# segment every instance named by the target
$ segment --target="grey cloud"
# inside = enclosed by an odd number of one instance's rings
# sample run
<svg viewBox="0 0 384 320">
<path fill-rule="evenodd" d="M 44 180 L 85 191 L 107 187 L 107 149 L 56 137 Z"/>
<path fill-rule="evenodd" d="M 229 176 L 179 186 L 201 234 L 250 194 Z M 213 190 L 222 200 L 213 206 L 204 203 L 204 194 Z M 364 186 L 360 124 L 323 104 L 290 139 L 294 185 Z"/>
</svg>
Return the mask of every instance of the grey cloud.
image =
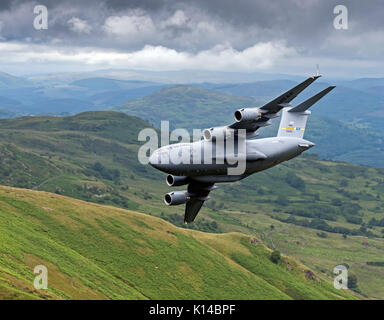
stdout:
<svg viewBox="0 0 384 320">
<path fill-rule="evenodd" d="M 0 11 L 9 9 L 11 7 L 12 3 L 15 3 L 15 1 L 11 0 L 4 0 L 0 2 Z"/>
<path fill-rule="evenodd" d="M 144 44 L 137 40 L 130 41 L 108 37 L 103 31 L 102 25 L 109 16 L 124 16 L 131 10 L 140 9 L 151 17 L 157 28 L 151 39 L 145 38 L 147 44 L 171 46 L 179 49 L 196 50 L 205 49 L 216 44 L 226 42 L 238 49 L 243 49 L 259 41 L 284 40 L 290 45 L 311 53 L 321 49 L 322 42 L 337 31 L 333 27 L 333 8 L 340 2 L 335 0 L 282 0 L 278 1 L 262 0 L 245 0 L 241 1 L 225 0 L 197 0 L 193 1 L 161 0 L 103 0 L 99 1 L 89 0 L 70 0 L 60 1 L 46 0 L 40 2 L 47 5 L 50 15 L 50 29 L 44 33 L 35 32 L 31 27 L 31 12 L 19 8 L 31 8 L 37 1 L 2 1 L 0 8 L 0 20 L 4 21 L 3 36 L 12 41 L 32 36 L 41 41 L 48 41 L 54 38 L 59 38 L 65 43 L 89 45 L 96 44 L 102 46 L 117 47 L 123 49 L 131 49 Z M 383 29 L 384 10 L 380 0 L 371 0 L 368 5 L 360 0 L 350 0 L 347 4 L 350 13 L 351 29 L 343 35 L 346 39 L 376 29 Z M 161 22 L 173 15 L 179 9 L 183 10 L 190 20 L 189 25 L 160 28 Z M 91 25 L 93 33 L 81 36 L 72 32 L 67 23 L 70 18 L 79 18 L 85 20 Z M 210 32 L 197 34 L 199 22 L 210 24 Z M 18 25 L 9 24 L 8 21 L 17 17 Z"/>
<path fill-rule="evenodd" d="M 349 30 L 334 30 L 333 25 L 333 8 L 341 3 L 337 0 L 243 0 L 239 1 L 227 0 L 125 0 L 41 0 L 37 1 L 19 0 L 2 0 L 0 3 L 1 39 L 8 41 L 30 42 L 44 44 L 53 44 L 64 47 L 85 46 L 106 48 L 122 51 L 138 50 L 147 45 L 162 46 L 180 51 L 195 53 L 213 48 L 217 45 L 228 45 L 237 50 L 243 50 L 261 42 L 284 42 L 286 47 L 293 48 L 302 56 L 329 59 L 354 59 L 377 60 L 384 52 L 384 22 L 384 7 L 381 0 L 371 0 L 367 3 L 359 0 L 344 1 L 349 11 Z M 32 9 L 37 3 L 47 5 L 49 12 L 49 30 L 37 31 L 32 28 L 33 14 Z M 128 19 L 135 12 L 144 15 L 150 20 L 154 27 L 142 32 L 142 28 L 138 27 L 138 33 L 134 33 L 136 19 Z M 90 32 L 77 32 L 67 21 L 85 20 L 89 28 Z M 121 22 L 121 32 L 113 32 L 105 26 L 106 19 L 114 17 L 129 17 L 115 22 L 113 26 L 117 28 Z M 185 20 L 180 23 L 167 23 L 179 9 L 185 16 Z"/>
</svg>

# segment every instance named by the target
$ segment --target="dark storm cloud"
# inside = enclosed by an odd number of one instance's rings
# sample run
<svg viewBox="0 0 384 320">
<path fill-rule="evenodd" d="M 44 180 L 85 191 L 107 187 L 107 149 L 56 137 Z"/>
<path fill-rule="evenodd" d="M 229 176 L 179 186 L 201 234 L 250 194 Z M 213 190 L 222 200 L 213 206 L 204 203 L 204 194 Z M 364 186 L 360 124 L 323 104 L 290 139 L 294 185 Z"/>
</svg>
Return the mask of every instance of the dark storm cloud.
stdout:
<svg viewBox="0 0 384 320">
<path fill-rule="evenodd" d="M 16 2 L 12 0 L 3 0 L 5 1 L 0 1 L 0 11 L 5 10 L 10 8 L 12 3 Z"/>
<path fill-rule="evenodd" d="M 123 53 L 137 52 L 149 45 L 159 49 L 144 51 L 151 56 L 164 53 L 161 48 L 167 49 L 165 56 L 170 57 L 176 51 L 175 64 L 187 61 L 193 66 L 198 65 L 190 60 L 190 56 L 197 57 L 196 61 L 215 61 L 215 55 L 220 56 L 224 66 L 230 68 L 232 59 L 236 66 L 246 69 L 245 61 L 254 61 L 255 57 L 259 57 L 258 65 L 263 66 L 275 65 L 279 59 L 287 58 L 282 64 L 288 61 L 293 71 L 306 57 L 308 65 L 323 61 L 330 65 L 347 67 L 361 61 L 374 70 L 384 53 L 384 7 L 381 0 L 372 0 L 365 2 L 357 0 L 195 0 L 63 0 L 0 0 L 0 43 L 20 43 L 28 45 L 45 45 L 54 50 L 65 50 L 69 55 L 80 48 L 95 48 Z M 46 5 L 49 11 L 49 30 L 34 30 L 33 25 L 33 7 L 38 4 Z M 333 25 L 334 15 L 333 8 L 340 3 L 348 8 L 349 30 L 336 30 Z M 52 51 L 50 59 L 56 55 Z"/>
<path fill-rule="evenodd" d="M 287 44 L 309 52 L 321 49 L 321 45 L 325 39 L 337 32 L 333 27 L 333 8 L 341 1 L 325 0 L 284 0 L 279 1 L 261 0 L 201 0 L 189 1 L 167 0 L 106 0 L 96 1 L 92 0 L 38 1 L 7 1 L 0 1 L 0 18 L 3 22 L 2 35 L 5 39 L 14 40 L 32 37 L 41 42 L 59 39 L 66 44 L 83 45 L 95 45 L 128 49 L 148 44 L 169 46 L 177 49 L 196 50 L 206 49 L 220 43 L 226 42 L 238 49 L 243 49 L 261 41 L 285 40 Z M 350 30 L 343 35 L 347 38 L 373 31 L 383 30 L 384 9 L 380 0 L 372 0 L 368 3 L 358 0 L 349 0 L 344 3 L 349 8 Z M 128 42 L 122 32 L 113 34 L 113 30 L 108 34 L 104 26 L 107 17 L 132 15 L 134 9 L 137 15 L 148 16 L 151 21 L 147 21 L 148 33 L 153 22 L 152 34 L 145 34 L 139 39 L 140 33 Z M 36 3 L 47 5 L 50 15 L 50 29 L 46 32 L 36 32 L 31 26 L 33 17 L 31 10 Z M 189 21 L 188 23 L 164 26 L 163 21 L 170 18 L 177 10 L 181 10 Z M 93 32 L 82 32 L 67 22 L 73 17 L 83 20 Z M 112 21 L 117 29 L 120 23 L 123 29 L 129 27 L 129 21 Z M 13 21 L 17 17 L 17 26 Z"/>
</svg>

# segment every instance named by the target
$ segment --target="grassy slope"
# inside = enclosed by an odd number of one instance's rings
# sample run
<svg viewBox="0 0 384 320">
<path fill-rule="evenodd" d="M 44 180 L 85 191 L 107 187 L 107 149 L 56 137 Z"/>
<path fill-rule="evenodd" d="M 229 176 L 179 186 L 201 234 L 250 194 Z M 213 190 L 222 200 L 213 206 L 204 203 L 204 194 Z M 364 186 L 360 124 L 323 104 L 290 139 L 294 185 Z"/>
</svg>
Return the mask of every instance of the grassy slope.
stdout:
<svg viewBox="0 0 384 320">
<path fill-rule="evenodd" d="M 261 244 L 250 244 L 250 237 L 236 233 L 217 235 L 182 229 L 176 227 L 160 219 L 139 213 L 85 202 L 48 193 L 0 186 L 0 297 L 4 299 L 32 298 L 63 299 L 183 299 L 326 299 L 353 298 L 346 293 L 336 290 L 324 280 L 307 279 L 308 269 L 295 261 L 286 257 L 277 265 L 269 260 L 270 251 Z M 46 292 L 33 290 L 33 266 L 40 264 L 48 266 L 49 288 Z"/>
</svg>

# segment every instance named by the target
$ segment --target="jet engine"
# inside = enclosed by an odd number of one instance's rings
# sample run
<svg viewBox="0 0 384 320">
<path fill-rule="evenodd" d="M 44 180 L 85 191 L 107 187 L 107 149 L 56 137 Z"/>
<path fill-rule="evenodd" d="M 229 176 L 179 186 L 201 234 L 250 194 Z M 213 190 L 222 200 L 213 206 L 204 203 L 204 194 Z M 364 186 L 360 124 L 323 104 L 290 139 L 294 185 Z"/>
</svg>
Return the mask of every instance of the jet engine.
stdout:
<svg viewBox="0 0 384 320">
<path fill-rule="evenodd" d="M 168 193 L 164 196 L 164 201 L 166 205 L 178 205 L 186 203 L 190 198 L 187 191 L 186 190 L 184 191 L 176 191 Z"/>
<path fill-rule="evenodd" d="M 168 186 L 180 186 L 185 185 L 189 183 L 189 178 L 185 176 L 180 176 L 168 175 L 166 178 L 166 182 Z"/>
<path fill-rule="evenodd" d="M 231 135 L 231 129 L 230 131 L 227 127 L 223 126 L 224 127 L 214 127 L 209 129 L 205 129 L 203 132 L 203 136 L 206 141 L 214 141 L 212 140 L 218 141 L 222 141 L 229 137 L 230 133 Z"/>
<path fill-rule="evenodd" d="M 262 112 L 257 108 L 241 108 L 243 109 L 236 110 L 234 114 L 235 121 L 238 122 L 255 121 L 262 117 Z"/>
</svg>

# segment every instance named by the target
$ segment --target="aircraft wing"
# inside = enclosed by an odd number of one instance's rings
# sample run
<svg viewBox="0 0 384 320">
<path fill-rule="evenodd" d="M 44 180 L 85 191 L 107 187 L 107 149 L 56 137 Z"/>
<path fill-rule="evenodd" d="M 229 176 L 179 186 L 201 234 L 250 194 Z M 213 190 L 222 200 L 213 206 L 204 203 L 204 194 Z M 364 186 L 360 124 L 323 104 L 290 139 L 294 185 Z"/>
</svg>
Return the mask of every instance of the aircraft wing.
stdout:
<svg viewBox="0 0 384 320">
<path fill-rule="evenodd" d="M 196 182 L 191 182 L 188 186 L 188 193 L 191 198 L 186 204 L 185 211 L 184 223 L 186 224 L 190 222 L 193 222 L 205 201 L 209 198 L 208 196 L 211 190 L 215 188 L 213 184 L 204 183 Z"/>
<path fill-rule="evenodd" d="M 282 108 L 288 106 L 289 103 L 299 94 L 312 83 L 321 76 L 312 76 L 307 79 L 293 88 L 284 93 L 273 100 L 262 106 L 260 109 L 265 111 L 269 113 L 275 113 L 279 112 Z"/>
<path fill-rule="evenodd" d="M 278 116 L 277 114 L 282 108 L 287 107 L 292 100 L 313 82 L 321 76 L 312 76 L 307 79 L 301 83 L 286 92 L 269 102 L 264 105 L 260 108 L 261 117 L 254 121 L 236 122 L 230 125 L 229 128 L 234 129 L 246 129 L 247 133 L 256 136 L 255 131 L 261 127 L 267 126 L 271 124 L 269 120 Z"/>
</svg>

